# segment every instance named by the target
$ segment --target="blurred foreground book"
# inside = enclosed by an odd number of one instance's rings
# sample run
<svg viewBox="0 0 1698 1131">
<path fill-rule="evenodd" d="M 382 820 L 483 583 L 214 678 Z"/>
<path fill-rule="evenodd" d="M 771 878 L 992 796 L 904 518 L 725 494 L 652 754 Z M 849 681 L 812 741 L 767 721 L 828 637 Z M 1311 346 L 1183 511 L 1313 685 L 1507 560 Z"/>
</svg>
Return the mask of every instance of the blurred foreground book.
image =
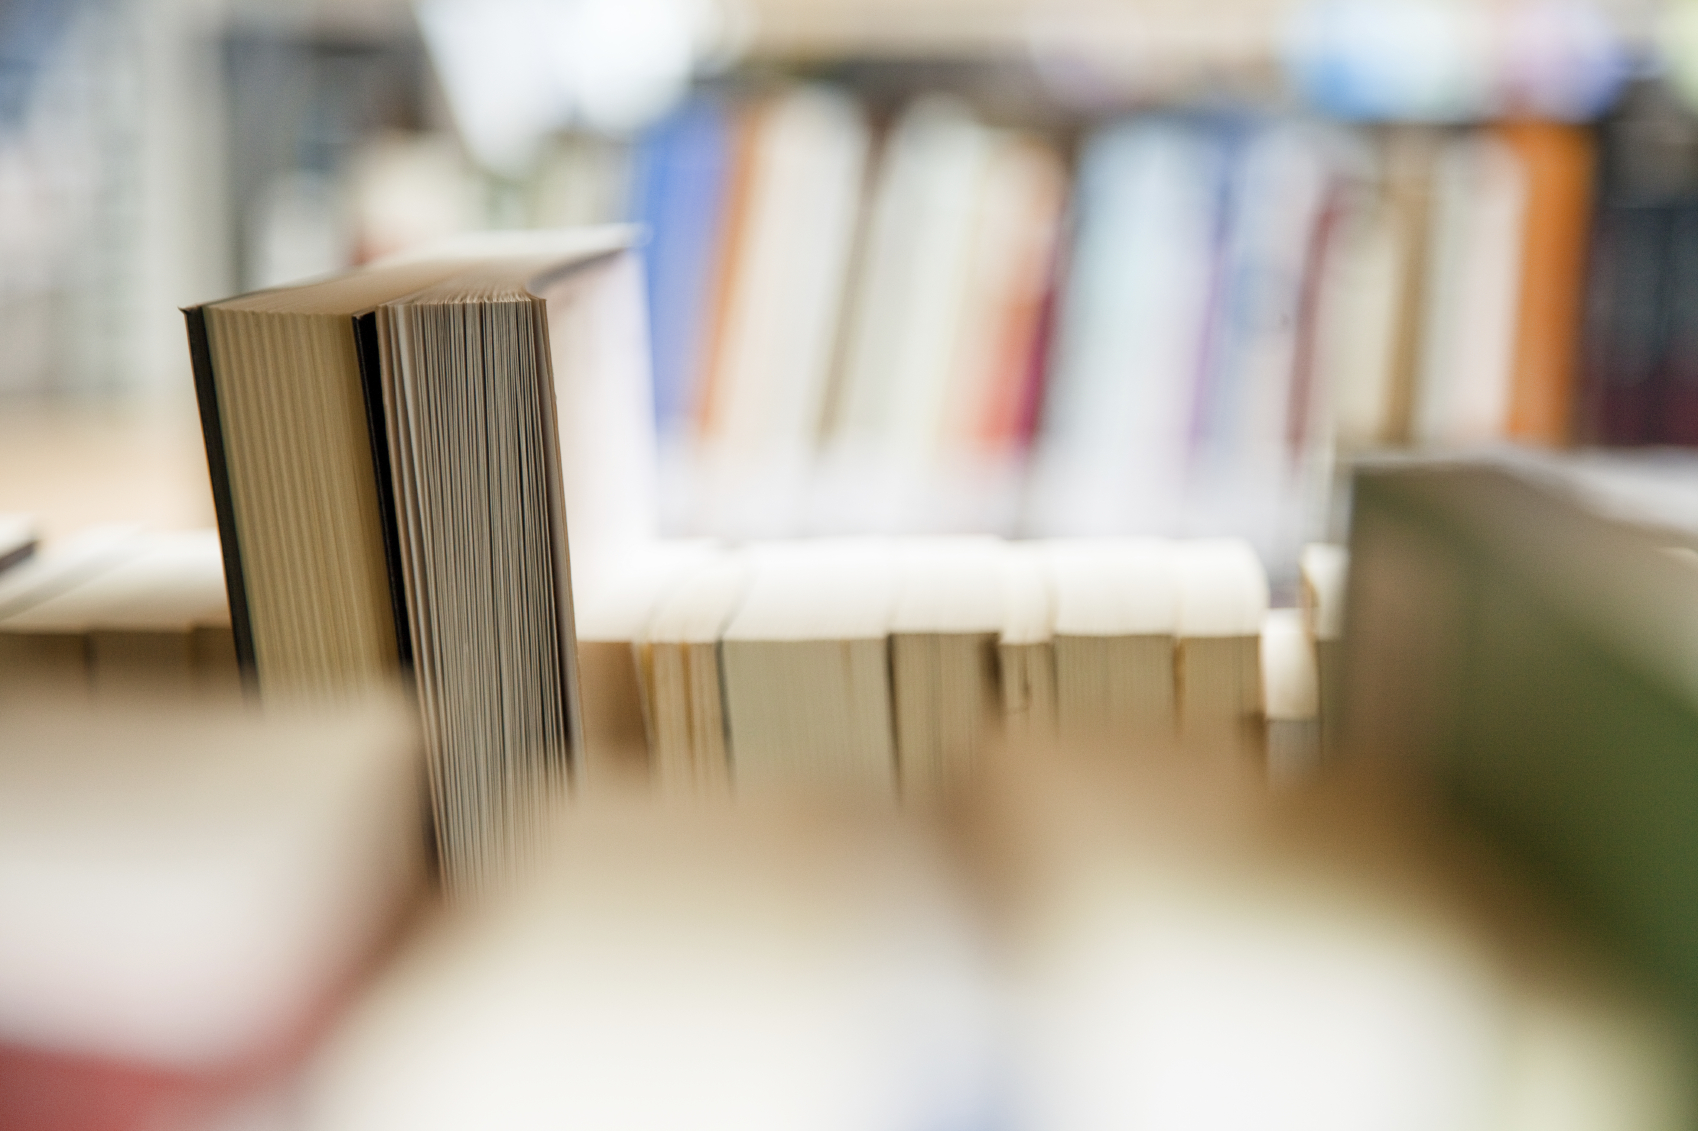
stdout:
<svg viewBox="0 0 1698 1131">
<path fill-rule="evenodd" d="M 90 706 L 40 697 L 31 705 L 8 704 L 0 761 L 0 1123 L 11 1131 L 150 1131 L 211 1126 L 287 1076 L 364 978 L 419 895 L 426 869 L 422 767 L 415 725 L 400 703 L 384 699 L 306 714 Z"/>
<path fill-rule="evenodd" d="M 1053 749 L 1003 759 L 941 823 L 796 799 L 735 805 L 580 806 L 557 826 L 550 860 L 496 900 L 460 903 L 422 934 L 329 1038 L 301 1080 L 299 1111 L 303 1131 L 397 1127 L 851 1129 L 1216 1130 L 1261 1126 L 1331 1131 L 1526 1128 L 1668 1131 L 1691 1125 L 1685 1052 L 1677 1030 L 1500 863 L 1425 810 L 1359 783 L 1275 796 L 1239 764 L 1148 756 L 1134 760 Z"/>
<path fill-rule="evenodd" d="M 1357 479 L 1341 684 L 1341 744 L 1351 754 L 1435 779 L 1470 820 L 1538 873 L 1609 937 L 1690 1016 L 1698 1015 L 1698 824 L 1698 571 L 1681 548 L 1698 541 L 1698 477 L 1690 460 L 1520 460 L 1520 470 L 1462 465 L 1368 470 Z"/>
</svg>

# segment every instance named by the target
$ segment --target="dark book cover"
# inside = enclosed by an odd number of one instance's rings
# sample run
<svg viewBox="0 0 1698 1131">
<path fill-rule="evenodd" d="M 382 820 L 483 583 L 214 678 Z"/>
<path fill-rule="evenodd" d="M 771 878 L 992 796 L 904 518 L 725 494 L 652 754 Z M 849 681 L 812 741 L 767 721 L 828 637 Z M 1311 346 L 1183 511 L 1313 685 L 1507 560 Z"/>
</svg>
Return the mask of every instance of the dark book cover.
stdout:
<svg viewBox="0 0 1698 1131">
<path fill-rule="evenodd" d="M 1665 352 L 1658 376 L 1658 399 L 1650 438 L 1657 443 L 1692 446 L 1698 444 L 1698 202 L 1671 209 L 1668 225 L 1668 238 L 1662 251 L 1665 257 Z"/>
<path fill-rule="evenodd" d="M 216 385 L 211 362 L 204 307 L 184 308 L 196 396 L 201 421 L 222 555 L 236 656 L 244 687 L 251 692 L 257 687 L 257 666 L 243 572 L 239 534 L 236 521 Z"/>
<path fill-rule="evenodd" d="M 1643 444 L 1651 439 L 1652 420 L 1666 348 L 1664 250 L 1668 235 L 1668 211 L 1661 206 L 1611 202 L 1606 205 L 1597 219 L 1589 284 L 1585 366 L 1586 408 L 1580 437 L 1589 442 L 1613 445 Z"/>
<path fill-rule="evenodd" d="M 410 673 L 413 665 L 413 648 L 406 598 L 393 477 L 381 383 L 381 357 L 375 312 L 367 312 L 354 318 L 354 332 L 367 420 L 395 632 L 398 662 L 403 670 Z"/>
<path fill-rule="evenodd" d="M 1584 398 L 1578 433 L 1584 441 L 1615 445 L 1698 441 L 1698 241 L 1692 213 L 1698 208 L 1698 121 L 1663 83 L 1652 80 L 1633 85 L 1600 129 L 1601 155 L 1583 338 Z"/>
</svg>

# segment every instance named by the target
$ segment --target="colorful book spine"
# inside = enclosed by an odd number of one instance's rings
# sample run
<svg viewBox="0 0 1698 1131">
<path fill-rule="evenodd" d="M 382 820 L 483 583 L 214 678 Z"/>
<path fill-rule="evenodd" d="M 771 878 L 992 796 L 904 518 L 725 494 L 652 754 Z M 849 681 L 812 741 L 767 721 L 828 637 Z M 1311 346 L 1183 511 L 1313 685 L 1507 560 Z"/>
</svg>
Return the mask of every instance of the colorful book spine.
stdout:
<svg viewBox="0 0 1698 1131">
<path fill-rule="evenodd" d="M 1526 235 L 1523 241 L 1519 288 L 1519 311 L 1507 427 L 1510 438 L 1545 445 L 1564 445 L 1571 437 L 1588 236 L 1590 228 L 1595 148 L 1589 129 L 1558 123 L 1526 121 L 1499 126 L 1495 132 L 1519 157 L 1526 180 Z"/>
<path fill-rule="evenodd" d="M 732 128 L 728 110 L 715 99 L 701 98 L 690 101 L 652 129 L 638 145 L 632 206 L 633 218 L 646 228 L 645 258 L 656 428 L 665 438 L 688 426 L 704 358 L 721 246 L 732 151 Z"/>
</svg>

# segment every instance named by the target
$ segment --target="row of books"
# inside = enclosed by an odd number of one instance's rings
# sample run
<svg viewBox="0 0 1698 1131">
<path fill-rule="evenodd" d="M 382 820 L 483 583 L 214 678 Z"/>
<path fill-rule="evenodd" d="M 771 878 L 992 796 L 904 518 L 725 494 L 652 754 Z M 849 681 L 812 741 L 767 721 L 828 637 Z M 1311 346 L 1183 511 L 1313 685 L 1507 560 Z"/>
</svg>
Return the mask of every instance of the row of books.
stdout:
<svg viewBox="0 0 1698 1131">
<path fill-rule="evenodd" d="M 1592 134 L 1578 126 L 1532 122 L 1450 131 L 1411 127 L 1361 131 L 1266 115 L 1158 113 L 1109 122 L 1085 133 L 1070 161 L 1065 138 L 992 124 L 953 96 L 921 96 L 880 129 L 869 111 L 839 89 L 808 85 L 756 97 L 699 97 L 654 130 L 638 148 L 634 216 L 645 225 L 656 421 L 665 462 L 665 525 L 675 532 L 737 536 L 907 531 L 1247 537 L 1288 576 L 1298 547 L 1323 525 L 1333 445 L 1461 445 L 1512 439 L 1559 444 L 1570 438 L 1593 161 Z"/>
<path fill-rule="evenodd" d="M 630 564 L 617 583 L 579 597 L 578 640 L 589 778 L 644 766 L 664 792 L 760 794 L 778 788 L 847 789 L 923 802 L 952 794 L 973 778 L 992 746 L 1101 746 L 1119 750 L 1182 747 L 1217 755 L 1271 756 L 1278 773 L 1311 763 L 1319 739 L 1314 617 L 1269 612 L 1266 575 L 1248 544 L 1237 540 L 1088 539 L 1009 543 L 987 538 L 814 539 L 727 549 L 706 543 L 661 544 Z M 1330 607 L 1338 598 L 1339 573 L 1312 569 L 1311 608 Z"/>
<path fill-rule="evenodd" d="M 627 559 L 618 581 L 578 595 L 577 653 L 584 703 L 586 772 L 591 778 L 646 779 L 666 793 L 760 792 L 775 785 L 830 790 L 846 786 L 921 800 L 961 785 L 993 744 L 1182 745 L 1268 757 L 1276 772 L 1303 772 L 1318 752 L 1317 641 L 1335 638 L 1342 574 L 1319 563 L 1325 546 L 1306 554 L 1306 610 L 1267 610 L 1266 578 L 1249 547 L 1239 542 L 1103 539 L 1045 542 L 921 538 L 904 540 L 834 539 L 728 548 L 705 542 L 657 543 Z M 0 576 L 0 701 L 238 703 L 241 691 L 217 534 L 97 526 Z"/>
</svg>

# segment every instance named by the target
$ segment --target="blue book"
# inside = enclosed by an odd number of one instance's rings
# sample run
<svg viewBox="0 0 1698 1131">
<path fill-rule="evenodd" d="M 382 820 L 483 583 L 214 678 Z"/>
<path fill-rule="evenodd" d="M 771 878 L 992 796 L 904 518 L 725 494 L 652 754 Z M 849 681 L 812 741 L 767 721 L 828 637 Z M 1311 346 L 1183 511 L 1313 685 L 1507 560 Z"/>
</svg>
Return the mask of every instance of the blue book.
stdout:
<svg viewBox="0 0 1698 1131">
<path fill-rule="evenodd" d="M 673 436 L 686 425 L 692 411 L 695 387 L 700 373 L 720 243 L 723 209 L 731 161 L 731 114 L 718 100 L 695 97 L 650 129 L 638 143 L 633 180 L 632 219 L 644 226 L 649 236 L 645 248 L 656 426 L 660 437 Z"/>
</svg>

